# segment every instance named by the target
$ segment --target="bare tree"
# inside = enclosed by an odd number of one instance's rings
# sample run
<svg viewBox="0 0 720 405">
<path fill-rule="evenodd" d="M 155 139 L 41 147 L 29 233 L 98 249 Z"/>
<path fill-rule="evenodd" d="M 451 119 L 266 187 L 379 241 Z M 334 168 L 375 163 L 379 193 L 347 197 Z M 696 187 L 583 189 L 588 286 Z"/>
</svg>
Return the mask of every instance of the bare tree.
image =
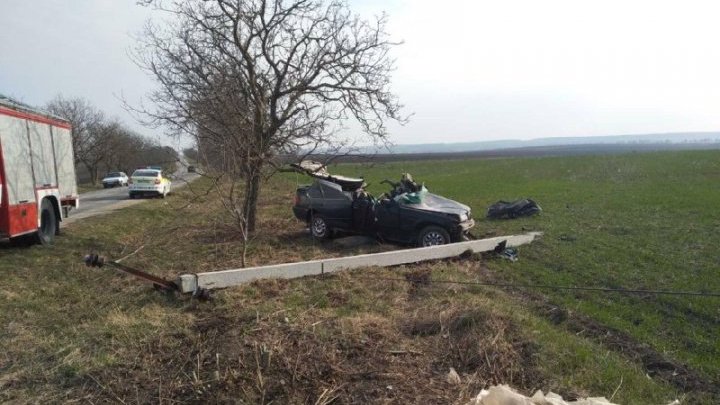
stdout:
<svg viewBox="0 0 720 405">
<path fill-rule="evenodd" d="M 385 31 L 386 19 L 384 15 L 370 22 L 353 14 L 343 1 L 301 0 L 226 0 L 184 1 L 144 0 L 148 4 L 172 17 L 162 25 L 149 24 L 141 38 L 135 57 L 138 64 L 156 78 L 159 87 L 148 96 L 154 108 L 137 108 L 152 124 L 168 126 L 177 134 L 188 134 L 196 138 L 201 156 L 217 161 L 223 175 L 231 178 L 233 185 L 225 195 L 243 231 L 252 232 L 256 225 L 256 208 L 262 180 L 272 169 L 272 156 L 289 151 L 325 149 L 338 144 L 337 132 L 346 120 L 356 120 L 367 137 L 374 141 L 384 141 L 387 136 L 386 122 L 390 119 L 405 123 L 397 98 L 390 91 L 390 76 L 394 61 L 387 55 L 394 44 Z M 235 182 L 242 181 L 242 197 L 238 198 Z"/>
<path fill-rule="evenodd" d="M 148 157 L 149 151 L 158 147 L 148 139 L 134 132 L 123 125 L 117 125 L 110 128 L 110 132 L 106 138 L 106 144 L 110 152 L 103 162 L 104 168 L 108 171 L 123 171 L 130 174 L 134 168 L 162 163 L 159 159 L 166 160 L 169 158 L 156 156 Z"/>
<path fill-rule="evenodd" d="M 120 143 L 120 139 L 124 134 L 124 126 L 119 122 L 114 120 L 110 121 L 103 120 L 90 127 L 89 131 L 91 136 L 82 147 L 84 148 L 81 162 L 87 169 L 91 176 L 91 181 L 94 186 L 100 178 L 100 169 L 104 167 L 107 168 L 113 157 L 117 155 L 116 146 Z M 110 170 L 118 170 L 114 168 Z"/>
<path fill-rule="evenodd" d="M 98 163 L 103 159 L 97 157 L 104 154 L 98 151 L 105 148 L 102 135 L 100 132 L 104 125 L 105 118 L 104 114 L 87 100 L 82 98 L 65 98 L 61 95 L 57 95 L 54 99 L 47 103 L 45 108 L 50 112 L 69 121 L 72 128 L 72 138 L 75 163 L 84 165 L 91 174 L 93 185 L 97 182 Z"/>
<path fill-rule="evenodd" d="M 187 147 L 189 148 L 184 148 L 182 152 L 184 157 L 194 162 L 198 161 L 199 157 L 199 154 L 197 148 L 193 147 Z"/>
<path fill-rule="evenodd" d="M 95 127 L 104 120 L 104 114 L 87 100 L 79 97 L 75 98 L 65 98 L 61 95 L 57 95 L 54 99 L 47 103 L 45 108 L 50 112 L 63 118 L 70 122 L 72 129 L 72 134 L 73 148 L 75 152 L 75 159 L 76 163 L 80 163 L 83 158 L 83 153 L 88 149 L 88 144 L 91 143 L 92 135 L 91 129 Z"/>
<path fill-rule="evenodd" d="M 83 166 L 89 174 L 92 184 L 97 184 L 101 170 L 110 171 L 122 170 L 128 172 L 137 167 L 151 165 L 161 165 L 166 166 L 168 170 L 174 170 L 178 154 L 171 148 L 163 147 L 132 131 L 119 121 L 107 119 L 102 111 L 96 108 L 88 101 L 82 98 L 66 98 L 59 95 L 45 105 L 48 111 L 65 119 L 71 123 L 74 154 L 76 166 Z"/>
</svg>

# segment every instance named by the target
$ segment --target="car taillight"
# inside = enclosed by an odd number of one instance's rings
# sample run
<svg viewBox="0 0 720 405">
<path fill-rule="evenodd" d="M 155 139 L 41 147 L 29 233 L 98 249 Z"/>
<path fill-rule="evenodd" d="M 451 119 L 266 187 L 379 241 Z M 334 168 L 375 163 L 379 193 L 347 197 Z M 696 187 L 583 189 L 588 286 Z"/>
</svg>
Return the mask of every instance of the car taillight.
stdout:
<svg viewBox="0 0 720 405">
<path fill-rule="evenodd" d="M 133 183 L 132 179 L 129 179 L 128 182 L 128 184 L 133 184 Z"/>
<path fill-rule="evenodd" d="M 299 205 L 300 201 L 300 199 L 299 195 L 295 194 L 294 199 L 294 205 Z"/>
<path fill-rule="evenodd" d="M 160 179 L 156 179 L 154 183 L 154 184 L 158 185 L 161 184 L 161 180 Z"/>
</svg>

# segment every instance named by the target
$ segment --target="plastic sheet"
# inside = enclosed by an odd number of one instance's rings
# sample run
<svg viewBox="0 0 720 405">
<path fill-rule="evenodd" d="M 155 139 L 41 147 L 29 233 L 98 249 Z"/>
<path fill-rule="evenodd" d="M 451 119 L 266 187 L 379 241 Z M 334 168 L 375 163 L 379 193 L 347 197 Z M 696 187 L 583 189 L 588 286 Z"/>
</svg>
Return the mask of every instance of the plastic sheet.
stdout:
<svg viewBox="0 0 720 405">
<path fill-rule="evenodd" d="M 517 392 L 507 385 L 498 385 L 481 391 L 476 398 L 465 405 L 618 405 L 612 403 L 603 397 L 592 397 L 581 399 L 574 401 L 566 401 L 559 395 L 552 392 L 545 394 L 541 391 L 537 391 L 532 397 L 527 397 Z"/>
</svg>

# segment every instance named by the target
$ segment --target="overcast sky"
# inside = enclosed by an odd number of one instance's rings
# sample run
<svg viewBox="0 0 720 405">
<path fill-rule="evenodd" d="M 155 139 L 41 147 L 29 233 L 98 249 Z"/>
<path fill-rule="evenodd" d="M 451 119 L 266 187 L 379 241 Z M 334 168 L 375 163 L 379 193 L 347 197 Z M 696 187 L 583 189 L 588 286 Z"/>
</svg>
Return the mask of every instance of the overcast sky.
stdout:
<svg viewBox="0 0 720 405">
<path fill-rule="evenodd" d="M 394 51 L 397 63 L 393 87 L 409 113 L 415 113 L 406 127 L 392 126 L 392 141 L 398 144 L 531 138 L 561 136 L 582 136 L 720 130 L 720 1 L 509 0 L 481 1 L 442 0 L 349 1 L 354 10 L 368 15 L 385 11 L 390 15 L 390 34 L 405 43 Z M 157 130 L 144 129 L 125 112 L 118 96 L 135 102 L 154 85 L 126 56 L 134 41 L 132 37 L 152 14 L 132 0 L 2 0 L 0 7 L 0 92 L 34 105 L 42 105 L 56 94 L 85 97 L 109 114 L 122 119 L 147 136 L 161 136 Z"/>
</svg>

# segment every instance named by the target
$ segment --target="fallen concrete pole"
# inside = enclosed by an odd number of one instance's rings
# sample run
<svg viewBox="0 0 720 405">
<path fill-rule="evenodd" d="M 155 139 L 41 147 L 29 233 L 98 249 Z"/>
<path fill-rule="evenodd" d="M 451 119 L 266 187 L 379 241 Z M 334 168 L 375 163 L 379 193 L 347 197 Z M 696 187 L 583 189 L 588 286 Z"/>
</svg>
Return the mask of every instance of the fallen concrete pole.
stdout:
<svg viewBox="0 0 720 405">
<path fill-rule="evenodd" d="M 178 279 L 177 283 L 181 291 L 186 293 L 193 292 L 199 288 L 204 289 L 210 289 L 223 288 L 248 283 L 258 279 L 275 278 L 282 278 L 289 279 L 353 269 L 377 266 L 384 267 L 455 257 L 467 251 L 471 251 L 475 253 L 490 251 L 504 241 L 507 247 L 514 247 L 530 243 L 543 233 L 532 232 L 527 234 L 504 236 L 429 247 L 408 249 L 378 253 L 283 264 L 253 267 L 220 271 L 181 275 Z"/>
</svg>

